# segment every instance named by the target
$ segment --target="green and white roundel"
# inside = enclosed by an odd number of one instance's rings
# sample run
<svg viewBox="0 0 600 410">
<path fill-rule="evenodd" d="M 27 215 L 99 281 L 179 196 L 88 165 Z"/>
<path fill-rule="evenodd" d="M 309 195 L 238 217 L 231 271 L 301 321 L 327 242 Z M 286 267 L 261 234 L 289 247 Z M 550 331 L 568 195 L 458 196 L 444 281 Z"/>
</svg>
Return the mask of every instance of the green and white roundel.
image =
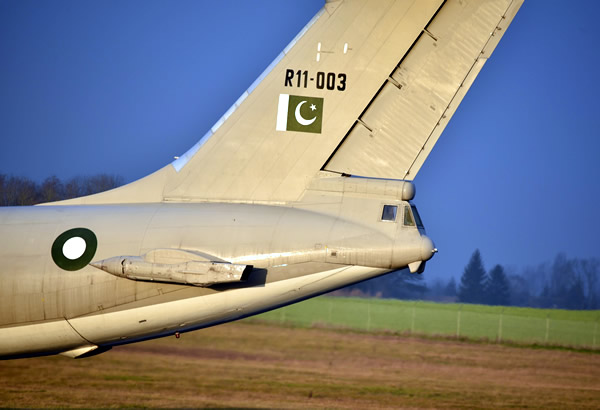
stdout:
<svg viewBox="0 0 600 410">
<path fill-rule="evenodd" d="M 69 271 L 73 271 L 81 269 L 91 262 L 95 254 L 97 247 L 97 239 L 94 233 L 90 230 L 86 228 L 74 228 L 64 232 L 55 239 L 51 249 L 51 254 L 56 265 L 65 270 Z"/>
</svg>

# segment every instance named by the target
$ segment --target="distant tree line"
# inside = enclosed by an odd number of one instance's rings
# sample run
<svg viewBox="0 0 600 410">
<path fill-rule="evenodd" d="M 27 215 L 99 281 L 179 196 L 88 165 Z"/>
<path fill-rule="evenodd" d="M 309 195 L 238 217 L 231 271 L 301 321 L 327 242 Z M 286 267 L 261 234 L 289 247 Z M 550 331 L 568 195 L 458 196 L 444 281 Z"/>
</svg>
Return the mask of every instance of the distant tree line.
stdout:
<svg viewBox="0 0 600 410">
<path fill-rule="evenodd" d="M 557 255 L 552 263 L 543 263 L 533 268 L 527 266 L 520 274 L 513 269 L 506 269 L 501 265 L 496 265 L 489 271 L 485 270 L 482 258 L 479 250 L 475 250 L 466 266 L 458 283 L 453 276 L 447 281 L 437 279 L 428 285 L 425 281 L 423 275 L 412 274 L 406 269 L 353 285 L 335 292 L 338 295 L 362 296 L 403 299 L 408 300 L 427 300 L 450 303 L 468 303 L 492 305 L 581 310 L 591 310 L 600 309 L 600 261 L 596 259 L 570 259 L 561 253 Z"/>
<path fill-rule="evenodd" d="M 452 277 L 447 283 L 436 279 L 426 294 L 426 299 L 438 301 L 541 308 L 553 308 L 579 310 L 591 310 L 600 309 L 600 260 L 593 258 L 587 259 L 569 258 L 563 253 L 557 254 L 552 263 L 542 263 L 535 267 L 526 267 L 519 274 L 512 268 L 508 273 L 502 265 L 495 265 L 489 272 L 485 271 L 480 252 L 476 249 L 464 270 L 459 285 Z"/>
<path fill-rule="evenodd" d="M 391 298 L 407 300 L 422 300 L 427 298 L 428 290 L 427 286 L 422 275 L 410 273 L 409 269 L 404 269 L 387 274 L 376 278 L 361 282 L 333 292 L 334 295 L 345 296 L 349 296 Z"/>
<path fill-rule="evenodd" d="M 97 193 L 111 189 L 123 185 L 123 178 L 119 176 L 105 174 L 101 174 L 90 176 L 80 176 L 63 181 L 55 176 L 48 177 L 43 182 L 38 183 L 26 177 L 10 176 L 4 174 L 0 174 L 0 206 L 8 206 L 31 205 L 41 203 L 58 201 Z"/>
</svg>

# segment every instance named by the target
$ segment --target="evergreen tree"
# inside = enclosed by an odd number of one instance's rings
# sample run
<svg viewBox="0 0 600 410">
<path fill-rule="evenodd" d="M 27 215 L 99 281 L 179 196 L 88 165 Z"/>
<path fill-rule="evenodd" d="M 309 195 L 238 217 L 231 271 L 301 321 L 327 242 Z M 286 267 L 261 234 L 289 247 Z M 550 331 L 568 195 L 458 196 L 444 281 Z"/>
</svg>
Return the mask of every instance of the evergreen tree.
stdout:
<svg viewBox="0 0 600 410">
<path fill-rule="evenodd" d="M 486 295 L 487 293 L 486 303 L 492 305 L 500 305 L 505 306 L 509 305 L 510 299 L 510 284 L 502 266 L 497 264 L 490 272 L 486 285 Z"/>
<path fill-rule="evenodd" d="M 485 293 L 486 273 L 482 262 L 480 253 L 478 249 L 476 249 L 473 254 L 461 277 L 461 281 L 458 293 L 458 298 L 460 302 L 467 303 L 484 303 L 485 299 Z"/>
</svg>

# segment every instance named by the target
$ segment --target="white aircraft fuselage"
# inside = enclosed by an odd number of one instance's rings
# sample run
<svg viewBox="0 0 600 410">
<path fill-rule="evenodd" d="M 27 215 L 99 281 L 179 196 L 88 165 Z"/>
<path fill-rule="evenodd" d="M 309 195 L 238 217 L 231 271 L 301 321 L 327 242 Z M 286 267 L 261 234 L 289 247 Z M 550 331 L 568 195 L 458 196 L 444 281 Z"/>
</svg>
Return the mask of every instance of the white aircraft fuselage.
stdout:
<svg viewBox="0 0 600 410">
<path fill-rule="evenodd" d="M 415 270 L 433 255 L 433 244 L 424 234 L 424 229 L 416 225 L 409 202 L 396 195 L 378 198 L 345 197 L 341 192 L 319 192 L 308 202 L 284 205 L 269 205 L 238 203 L 170 203 L 148 204 L 44 206 L 0 208 L 0 258 L 3 262 L 0 272 L 0 356 L 5 357 L 77 351 L 104 349 L 111 346 L 200 328 L 241 318 L 291 303 L 416 263 Z M 233 264 L 252 267 L 245 280 L 213 284 L 208 287 L 183 286 L 156 275 L 153 279 L 131 280 L 90 265 L 95 261 L 141 255 L 175 249 Z M 89 230 L 95 235 L 95 245 L 79 232 L 75 237 L 83 237 L 87 247 L 97 247 L 83 269 L 64 270 L 52 249 L 62 233 L 78 229 Z M 358 184 L 378 184 L 389 189 L 399 182 L 359 179 Z M 395 207 L 395 220 L 381 220 L 384 205 Z M 62 240 L 58 251 L 69 254 Z M 411 212 L 405 225 L 403 212 Z"/>
<path fill-rule="evenodd" d="M 403 268 L 419 274 L 436 251 L 411 200 L 416 196 L 412 181 L 517 12 L 523 0 L 330 0 L 196 145 L 168 165 L 143 179 L 104 193 L 40 206 L 0 209 L 0 359 L 60 353 L 75 358 L 101 353 L 113 346 L 188 331 L 249 316 Z"/>
</svg>

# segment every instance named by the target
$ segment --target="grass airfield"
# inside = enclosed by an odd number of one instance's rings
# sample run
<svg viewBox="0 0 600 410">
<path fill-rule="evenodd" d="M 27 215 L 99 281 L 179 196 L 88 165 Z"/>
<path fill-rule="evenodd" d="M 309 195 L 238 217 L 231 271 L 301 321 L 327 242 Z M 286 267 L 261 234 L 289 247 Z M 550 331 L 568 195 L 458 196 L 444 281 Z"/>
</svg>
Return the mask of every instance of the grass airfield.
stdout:
<svg viewBox="0 0 600 410">
<path fill-rule="evenodd" d="M 178 339 L 172 337 L 119 347 L 98 356 L 77 360 L 58 356 L 7 361 L 0 361 L 0 407 L 217 407 L 310 408 L 491 407 L 600 408 L 600 354 L 570 350 L 511 346 L 498 344 L 467 342 L 441 338 L 423 338 L 379 332 L 362 332 L 317 327 L 299 328 L 249 321 L 242 321 L 184 334 Z"/>
</svg>

